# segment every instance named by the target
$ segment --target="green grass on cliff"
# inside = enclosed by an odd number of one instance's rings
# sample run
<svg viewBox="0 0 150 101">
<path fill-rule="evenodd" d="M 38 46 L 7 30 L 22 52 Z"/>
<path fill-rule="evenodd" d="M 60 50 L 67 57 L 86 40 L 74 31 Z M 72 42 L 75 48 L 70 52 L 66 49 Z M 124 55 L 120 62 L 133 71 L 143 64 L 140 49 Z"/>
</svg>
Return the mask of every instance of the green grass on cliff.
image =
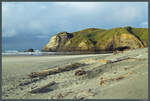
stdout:
<svg viewBox="0 0 150 101">
<path fill-rule="evenodd" d="M 81 41 L 86 40 L 92 40 L 93 42 L 97 42 L 96 45 L 103 44 L 105 44 L 107 41 L 115 36 L 121 35 L 122 33 L 131 34 L 138 36 L 143 42 L 148 43 L 148 29 L 144 28 L 131 28 L 132 32 L 132 34 L 127 28 L 129 27 L 118 27 L 120 28 L 115 28 L 107 30 L 103 29 L 91 28 L 85 29 L 77 32 L 73 32 L 74 36 L 72 39 L 72 43 L 71 46 L 77 46 Z"/>
<path fill-rule="evenodd" d="M 140 40 L 143 45 L 144 43 L 144 46 L 148 46 L 148 29 L 146 28 L 135 28 L 128 26 L 125 27 L 121 27 L 109 29 L 105 30 L 107 29 L 90 28 L 89 28 L 75 32 L 71 33 L 73 34 L 73 37 L 70 39 L 69 40 L 71 44 L 69 44 L 65 46 L 67 50 L 73 50 L 73 48 L 78 48 L 79 44 L 82 42 L 86 42 L 86 43 L 89 47 L 93 47 L 93 45 L 95 49 L 100 50 L 106 49 L 108 49 L 106 48 L 111 46 L 108 46 L 112 44 L 112 40 L 114 39 L 118 40 L 120 39 L 117 39 L 119 35 L 119 38 L 121 34 L 131 34 L 135 36 L 138 40 L 139 42 Z"/>
<path fill-rule="evenodd" d="M 81 41 L 85 40 L 89 40 L 90 39 L 94 41 L 96 40 L 94 40 L 96 35 L 98 34 L 96 33 L 100 33 L 106 30 L 102 29 L 90 28 L 87 29 L 85 29 L 77 32 L 73 32 L 74 37 L 72 38 L 72 42 L 71 46 L 75 46 L 79 44 Z"/>
<path fill-rule="evenodd" d="M 148 29 L 146 28 L 132 28 L 132 32 L 139 37 L 140 37 L 140 39 L 148 45 Z"/>
</svg>

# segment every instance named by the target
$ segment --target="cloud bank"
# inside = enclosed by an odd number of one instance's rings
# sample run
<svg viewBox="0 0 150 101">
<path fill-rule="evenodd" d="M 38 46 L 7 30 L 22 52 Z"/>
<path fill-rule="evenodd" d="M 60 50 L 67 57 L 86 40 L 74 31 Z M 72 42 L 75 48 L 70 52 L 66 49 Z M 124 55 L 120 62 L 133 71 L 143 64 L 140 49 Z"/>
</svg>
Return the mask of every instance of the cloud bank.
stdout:
<svg viewBox="0 0 150 101">
<path fill-rule="evenodd" d="M 70 32 L 72 32 L 86 28 L 92 27 L 99 28 L 109 29 L 110 28 L 123 26 L 127 26 L 127 25 L 135 27 L 148 27 L 148 3 L 144 2 L 89 2 L 43 2 L 45 3 L 37 2 L 18 2 L 14 3 L 4 2 L 2 4 L 2 36 L 3 38 L 2 43 L 3 48 L 8 49 L 20 49 L 33 47 L 34 48 L 41 49 L 45 43 L 47 43 L 50 37 L 59 32 L 65 31 Z M 40 43 L 37 45 L 35 44 Z"/>
</svg>

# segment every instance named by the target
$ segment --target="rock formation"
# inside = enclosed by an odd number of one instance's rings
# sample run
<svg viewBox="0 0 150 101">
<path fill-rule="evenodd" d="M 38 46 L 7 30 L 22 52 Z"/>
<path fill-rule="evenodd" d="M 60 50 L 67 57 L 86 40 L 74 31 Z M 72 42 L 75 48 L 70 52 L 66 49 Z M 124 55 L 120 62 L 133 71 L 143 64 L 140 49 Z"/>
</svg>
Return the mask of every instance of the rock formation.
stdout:
<svg viewBox="0 0 150 101">
<path fill-rule="evenodd" d="M 30 49 L 23 51 L 26 52 L 34 52 L 34 49 L 30 48 Z"/>
<path fill-rule="evenodd" d="M 129 26 L 125 27 L 119 28 L 115 28 L 107 30 L 103 29 L 91 28 L 86 29 L 76 32 L 71 33 L 65 32 L 61 32 L 53 36 L 48 43 L 44 46 L 43 51 L 112 51 L 116 50 L 133 49 L 147 47 L 148 45 L 148 29 L 144 28 L 133 28 Z"/>
</svg>

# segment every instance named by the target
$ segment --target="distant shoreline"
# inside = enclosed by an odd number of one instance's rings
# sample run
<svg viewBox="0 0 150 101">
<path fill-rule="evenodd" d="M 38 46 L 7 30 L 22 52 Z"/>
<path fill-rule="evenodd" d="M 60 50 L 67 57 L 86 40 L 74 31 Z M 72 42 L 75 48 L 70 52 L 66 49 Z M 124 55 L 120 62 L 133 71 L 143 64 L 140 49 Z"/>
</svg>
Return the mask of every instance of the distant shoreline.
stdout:
<svg viewBox="0 0 150 101">
<path fill-rule="evenodd" d="M 36 52 L 19 52 L 15 51 L 17 52 L 2 52 L 2 56 L 42 56 L 57 55 L 78 55 L 93 54 L 104 54 L 113 53 L 113 51 L 102 51 L 90 52 L 84 51 L 86 52 L 81 51 L 80 53 L 79 51 L 73 52 L 40 52 L 42 51 Z"/>
</svg>

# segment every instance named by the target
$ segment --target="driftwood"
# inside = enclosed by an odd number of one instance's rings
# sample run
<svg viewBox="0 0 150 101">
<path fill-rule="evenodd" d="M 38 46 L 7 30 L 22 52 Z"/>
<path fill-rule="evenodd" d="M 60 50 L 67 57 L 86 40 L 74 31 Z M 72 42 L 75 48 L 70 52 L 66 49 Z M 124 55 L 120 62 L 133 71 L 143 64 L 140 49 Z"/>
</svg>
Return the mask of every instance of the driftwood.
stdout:
<svg viewBox="0 0 150 101">
<path fill-rule="evenodd" d="M 18 85 L 21 86 L 25 86 L 30 84 L 34 82 L 34 83 L 42 79 L 43 78 L 33 78 L 35 79 L 28 80 L 24 82 L 22 82 Z"/>
<path fill-rule="evenodd" d="M 115 78 L 107 79 L 103 80 L 105 79 L 103 77 L 99 78 L 102 79 L 100 81 L 100 85 L 106 84 L 104 83 L 106 82 L 113 81 L 117 80 L 116 81 L 123 79 L 127 77 L 131 74 L 133 73 L 131 72 L 129 72 L 127 73 Z"/>
<path fill-rule="evenodd" d="M 46 70 L 39 72 L 32 72 L 31 74 L 27 75 L 31 78 L 42 76 L 45 76 L 59 73 L 67 71 L 73 70 L 81 66 L 83 66 L 83 64 L 79 63 L 74 63 L 72 64 L 71 64 L 61 68 L 57 68 Z"/>
<path fill-rule="evenodd" d="M 129 57 L 126 56 L 124 57 L 118 58 L 114 60 L 107 60 L 110 61 L 104 64 L 99 66 L 101 68 L 94 68 L 91 70 L 86 72 L 88 77 L 88 78 L 92 78 L 99 75 L 100 73 L 104 73 L 106 71 L 107 73 L 108 68 L 113 68 L 112 67 L 112 65 L 111 64 L 116 63 L 121 61 L 133 59 L 140 60 L 142 59 L 138 58 L 134 57 L 136 58 L 132 57 L 127 56 Z M 97 60 L 99 63 L 100 60 L 101 59 Z M 110 67 L 108 65 L 110 64 Z"/>
<path fill-rule="evenodd" d="M 112 63 L 119 62 L 125 60 L 131 59 L 135 59 L 137 58 L 125 57 L 123 58 L 118 58 L 117 60 L 111 61 L 109 62 Z"/>
<path fill-rule="evenodd" d="M 30 93 L 40 93 L 45 92 L 49 89 L 47 88 L 55 84 L 55 81 L 53 81 L 49 83 L 48 84 L 38 88 L 36 88 L 30 91 Z"/>
<path fill-rule="evenodd" d="M 120 80 L 124 78 L 130 76 L 128 75 L 132 74 L 132 72 L 129 72 L 116 78 L 114 79 L 116 80 Z"/>
<path fill-rule="evenodd" d="M 86 74 L 86 71 L 82 70 L 77 70 L 75 73 L 76 76 L 78 76 Z"/>
<path fill-rule="evenodd" d="M 97 61 L 100 61 L 98 62 L 105 63 L 110 63 L 112 61 L 109 60 L 101 59 Z"/>
<path fill-rule="evenodd" d="M 130 59 L 136 59 L 138 58 L 126 57 L 122 57 L 124 58 L 119 58 L 115 60 L 110 60 L 100 59 L 99 62 L 106 63 L 106 64 L 109 63 L 113 63 L 122 61 Z"/>
</svg>

